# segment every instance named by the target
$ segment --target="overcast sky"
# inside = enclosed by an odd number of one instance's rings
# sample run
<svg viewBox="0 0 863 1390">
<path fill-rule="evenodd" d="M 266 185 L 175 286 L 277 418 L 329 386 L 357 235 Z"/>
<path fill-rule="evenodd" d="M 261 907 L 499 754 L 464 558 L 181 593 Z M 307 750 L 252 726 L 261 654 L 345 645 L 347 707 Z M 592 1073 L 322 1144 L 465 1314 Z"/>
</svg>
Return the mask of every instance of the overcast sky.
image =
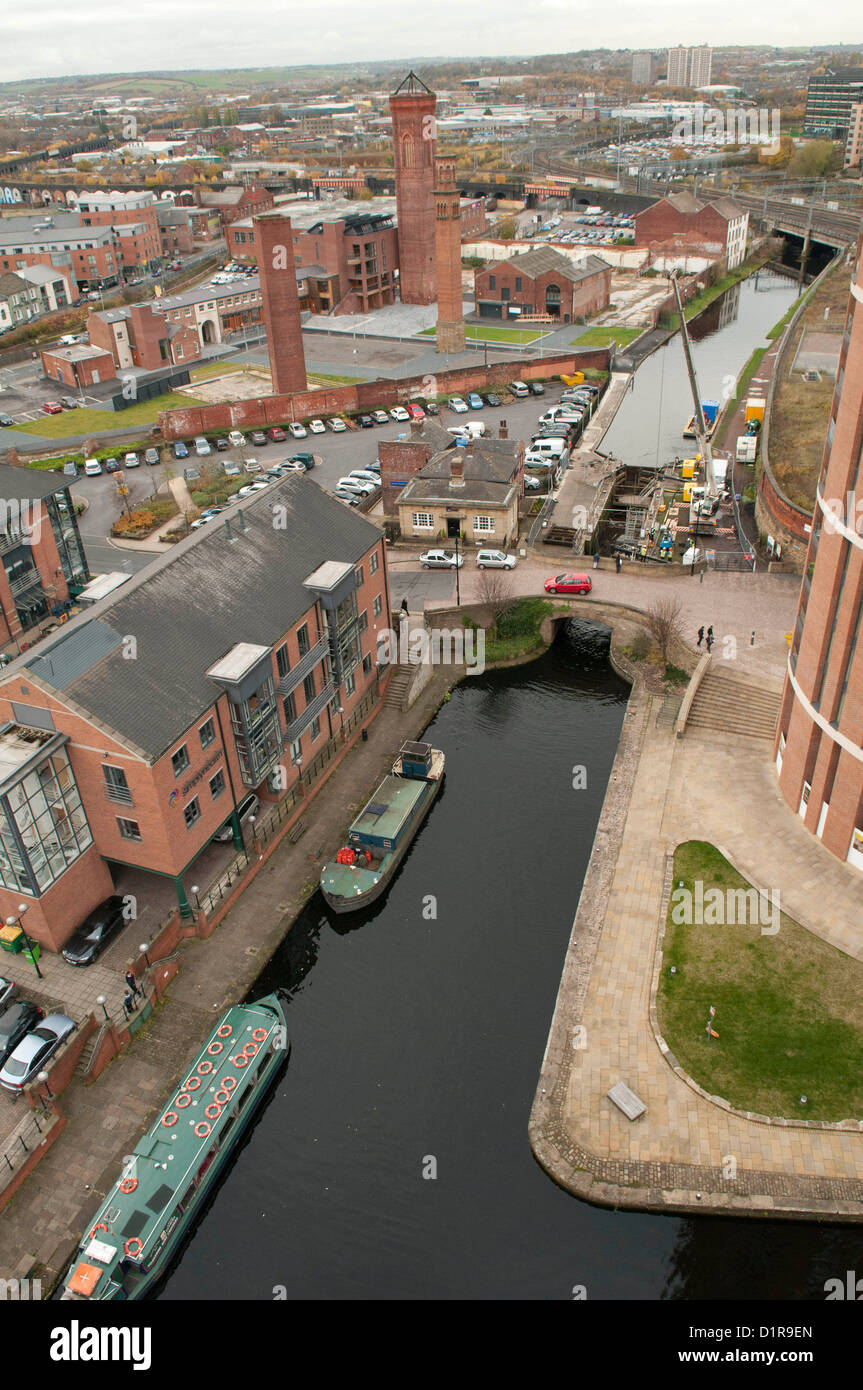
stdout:
<svg viewBox="0 0 863 1390">
<path fill-rule="evenodd" d="M 434 56 L 524 55 L 594 48 L 664 47 L 680 43 L 804 45 L 863 42 L 863 11 L 858 0 L 832 0 L 820 10 L 808 0 L 722 0 L 722 4 L 693 6 L 690 0 L 621 0 L 604 8 L 571 0 L 427 0 L 325 0 L 319 4 L 302 0 L 140 0 L 124 6 L 110 0 L 45 0 L 37 6 L 5 5 L 0 25 L 1 80 L 73 74 L 261 66 Z"/>
</svg>

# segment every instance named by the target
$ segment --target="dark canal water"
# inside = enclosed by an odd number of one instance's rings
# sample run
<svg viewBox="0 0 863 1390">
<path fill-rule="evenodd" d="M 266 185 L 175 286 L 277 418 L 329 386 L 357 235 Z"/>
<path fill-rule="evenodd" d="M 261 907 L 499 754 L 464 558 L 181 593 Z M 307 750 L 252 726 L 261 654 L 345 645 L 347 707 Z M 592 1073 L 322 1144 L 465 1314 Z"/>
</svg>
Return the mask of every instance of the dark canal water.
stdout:
<svg viewBox="0 0 863 1390">
<path fill-rule="evenodd" d="M 279 985 L 290 991 L 289 1018 L 293 1049 L 287 1070 L 163 1291 L 169 1299 L 269 1299 L 277 1285 L 295 1299 L 569 1299 L 574 1285 L 586 1285 L 590 1299 L 817 1297 L 825 1278 L 853 1267 L 858 1238 L 848 1230 L 618 1213 L 590 1207 L 559 1191 L 533 1160 L 527 1138 L 528 1119 L 567 942 L 625 709 L 628 690 L 607 664 L 607 633 L 585 622 L 566 626 L 549 652 L 530 665 L 462 683 L 429 726 L 426 736 L 448 754 L 447 783 L 383 903 L 364 914 L 335 917 L 316 894 L 257 983 L 253 996 Z M 572 768 L 587 766 L 587 789 L 572 790 Z M 423 901 L 435 896 L 437 920 L 423 918 Z M 436 1159 L 437 1179 L 422 1178 L 427 1158 Z"/>
<path fill-rule="evenodd" d="M 761 272 L 738 284 L 689 325 L 695 368 L 702 399 L 722 400 L 733 392 L 736 378 L 754 351 L 765 344 L 767 332 L 780 320 L 798 296 L 799 287 L 789 279 L 770 272 Z M 680 336 L 676 334 L 667 344 L 644 361 L 635 375 L 633 388 L 627 394 L 601 446 L 603 450 L 631 465 L 660 466 L 677 457 L 696 453 L 695 440 L 684 440 L 681 434 L 693 411 L 692 398 Z"/>
</svg>

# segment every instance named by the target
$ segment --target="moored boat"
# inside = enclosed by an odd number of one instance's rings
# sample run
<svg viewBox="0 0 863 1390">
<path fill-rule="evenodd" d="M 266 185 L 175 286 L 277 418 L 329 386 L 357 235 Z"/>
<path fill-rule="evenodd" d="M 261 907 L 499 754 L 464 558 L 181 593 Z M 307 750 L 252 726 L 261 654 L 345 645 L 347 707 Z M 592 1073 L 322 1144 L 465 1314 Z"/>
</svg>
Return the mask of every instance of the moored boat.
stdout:
<svg viewBox="0 0 863 1390">
<path fill-rule="evenodd" d="M 62 1299 L 119 1300 L 143 1298 L 163 1275 L 219 1181 L 235 1149 L 289 1053 L 286 1020 L 279 994 L 270 994 L 250 1004 L 231 1007 L 215 1027 L 184 1080 L 154 1124 L 136 1146 L 121 1175 L 97 1211 L 66 1276 Z"/>
<path fill-rule="evenodd" d="M 392 769 L 348 829 L 347 842 L 334 859 L 323 866 L 319 885 L 325 900 L 338 914 L 358 910 L 373 902 L 385 891 L 439 791 L 444 780 L 445 760 L 443 752 L 423 743 L 405 742 Z"/>
<path fill-rule="evenodd" d="M 714 400 L 702 400 L 701 405 L 706 427 L 706 438 L 711 438 L 717 426 L 719 417 L 719 402 Z M 686 427 L 683 432 L 683 438 L 697 438 L 697 422 L 695 412 L 690 418 Z"/>
</svg>

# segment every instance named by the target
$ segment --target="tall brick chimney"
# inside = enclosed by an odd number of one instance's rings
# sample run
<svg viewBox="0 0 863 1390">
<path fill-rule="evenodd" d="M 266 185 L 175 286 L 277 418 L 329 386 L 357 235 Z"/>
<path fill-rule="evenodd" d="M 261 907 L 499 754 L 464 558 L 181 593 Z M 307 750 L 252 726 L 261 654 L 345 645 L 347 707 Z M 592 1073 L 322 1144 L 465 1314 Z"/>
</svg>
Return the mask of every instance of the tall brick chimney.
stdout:
<svg viewBox="0 0 863 1390">
<path fill-rule="evenodd" d="M 461 252 L 461 229 L 460 202 L 455 180 L 456 176 L 455 159 L 451 158 L 437 158 L 435 168 L 436 177 L 434 195 L 435 217 L 435 246 L 438 313 L 436 335 L 436 352 L 447 354 L 461 352 L 465 347 L 465 328 L 463 316 Z"/>
<path fill-rule="evenodd" d="M 436 95 L 411 71 L 389 99 L 392 124 L 394 168 L 397 208 L 400 299 L 405 303 L 428 305 L 436 301 L 434 196 L 434 163 L 436 148 Z"/>
<path fill-rule="evenodd" d="M 455 487 L 464 487 L 465 483 L 464 476 L 464 455 L 460 452 L 455 452 L 450 459 L 450 486 Z"/>
<path fill-rule="evenodd" d="M 500 439 L 506 439 L 509 437 L 508 432 L 508 426 L 505 419 L 499 419 L 498 435 Z"/>
<path fill-rule="evenodd" d="M 265 214 L 252 219 L 273 388 L 274 394 L 307 391 L 307 381 L 293 248 L 292 226 L 289 218 Z"/>
</svg>

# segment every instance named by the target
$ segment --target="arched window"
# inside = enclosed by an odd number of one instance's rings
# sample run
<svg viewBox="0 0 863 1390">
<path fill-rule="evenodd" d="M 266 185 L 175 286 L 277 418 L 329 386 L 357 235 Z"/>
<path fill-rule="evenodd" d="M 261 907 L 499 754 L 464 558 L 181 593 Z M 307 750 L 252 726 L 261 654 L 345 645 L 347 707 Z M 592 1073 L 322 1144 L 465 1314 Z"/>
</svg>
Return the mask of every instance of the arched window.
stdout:
<svg viewBox="0 0 863 1390">
<path fill-rule="evenodd" d="M 551 315 L 556 317 L 560 315 L 561 297 L 560 287 L 555 284 L 549 284 L 546 289 L 546 312 Z"/>
<path fill-rule="evenodd" d="M 413 139 L 410 134 L 405 134 L 402 139 L 402 164 L 404 168 L 414 168 L 414 154 Z"/>
</svg>

